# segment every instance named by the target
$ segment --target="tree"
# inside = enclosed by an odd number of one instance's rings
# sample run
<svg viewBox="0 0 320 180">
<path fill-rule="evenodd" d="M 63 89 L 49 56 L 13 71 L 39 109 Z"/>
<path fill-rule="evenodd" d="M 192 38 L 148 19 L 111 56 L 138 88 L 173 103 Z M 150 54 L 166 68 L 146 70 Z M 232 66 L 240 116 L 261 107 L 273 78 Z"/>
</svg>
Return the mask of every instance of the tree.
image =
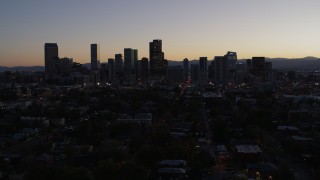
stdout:
<svg viewBox="0 0 320 180">
<path fill-rule="evenodd" d="M 287 165 L 283 164 L 282 164 L 279 169 L 279 177 L 278 179 L 292 180 L 296 180 L 295 179 L 293 171 L 291 171 Z"/>
<path fill-rule="evenodd" d="M 145 167 L 149 167 L 149 168 L 153 167 L 160 161 L 161 161 L 164 155 L 162 150 L 159 148 L 155 146 L 151 145 L 147 146 L 143 146 L 139 151 L 137 155 L 138 159 Z"/>
<path fill-rule="evenodd" d="M 30 166 L 29 170 L 26 176 L 26 179 L 35 180 L 44 180 L 42 179 L 51 180 L 57 180 L 55 179 L 64 180 L 90 180 L 90 177 L 87 170 L 83 168 L 71 167 L 72 166 L 54 167 L 44 166 L 39 164 L 35 164 L 35 165 Z"/>
<path fill-rule="evenodd" d="M 143 180 L 147 178 L 147 175 L 146 170 L 137 164 L 134 164 L 130 162 L 120 162 L 116 163 L 113 159 L 108 159 L 110 160 L 100 162 L 99 167 L 95 170 L 94 175 L 95 179 L 98 180 L 106 180 L 104 179 L 113 180 L 124 180 L 128 179 L 137 180 Z"/>
<path fill-rule="evenodd" d="M 155 128 L 152 135 L 152 143 L 158 146 L 164 147 L 165 146 L 169 144 L 170 140 L 171 140 L 170 131 L 169 127 L 165 124 L 160 124 L 159 126 L 155 127 Z"/>
</svg>

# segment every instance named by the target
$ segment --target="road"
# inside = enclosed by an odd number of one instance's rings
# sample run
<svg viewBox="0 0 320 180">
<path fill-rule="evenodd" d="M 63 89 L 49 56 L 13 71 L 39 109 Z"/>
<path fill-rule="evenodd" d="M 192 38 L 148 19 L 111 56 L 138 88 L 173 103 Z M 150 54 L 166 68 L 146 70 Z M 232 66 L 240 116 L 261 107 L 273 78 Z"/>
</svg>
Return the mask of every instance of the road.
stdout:
<svg viewBox="0 0 320 180">
<path fill-rule="evenodd" d="M 206 130 L 206 136 L 207 142 L 206 144 L 201 146 L 203 150 L 204 150 L 208 153 L 209 153 L 211 157 L 213 157 L 216 163 L 218 162 L 217 159 L 215 152 L 215 146 L 213 142 L 212 141 L 213 133 L 211 129 L 209 124 L 204 100 L 202 100 L 201 114 L 203 122 L 204 122 Z M 219 172 L 214 172 L 214 167 L 212 167 L 213 172 L 211 176 L 206 176 L 201 179 L 203 180 L 218 180 L 222 179 Z"/>
</svg>

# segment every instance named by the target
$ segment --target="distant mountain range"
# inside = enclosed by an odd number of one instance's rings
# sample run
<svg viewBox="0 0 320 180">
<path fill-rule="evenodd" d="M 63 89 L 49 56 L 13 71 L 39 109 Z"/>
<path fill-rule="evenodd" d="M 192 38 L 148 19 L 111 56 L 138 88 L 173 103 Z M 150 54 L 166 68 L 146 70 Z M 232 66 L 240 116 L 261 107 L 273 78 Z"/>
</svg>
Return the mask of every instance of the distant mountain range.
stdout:
<svg viewBox="0 0 320 180">
<path fill-rule="evenodd" d="M 8 67 L 0 66 L 0 72 L 9 71 L 13 72 L 18 71 L 26 71 L 31 72 L 44 71 L 44 66 L 20 66 Z"/>
<path fill-rule="evenodd" d="M 272 62 L 273 69 L 277 69 L 282 70 L 280 69 L 297 70 L 319 70 L 320 68 L 320 58 L 312 57 L 306 57 L 304 58 L 291 59 L 279 58 L 267 58 L 266 61 Z"/>
<path fill-rule="evenodd" d="M 296 58 L 292 59 L 282 58 L 266 58 L 266 61 L 271 62 L 272 62 L 273 69 L 284 70 L 319 70 L 320 68 L 320 58 L 314 57 L 307 57 L 303 58 Z M 39 71 L 44 71 L 44 67 L 42 66 L 20 66 L 8 67 L 0 66 L 0 72 L 9 71 L 15 72 L 16 71 L 27 71 L 32 72 Z M 168 62 L 169 66 L 181 66 L 183 65 L 182 61 L 169 60 Z M 190 64 L 197 64 L 199 60 L 189 60 Z M 87 64 L 82 64 L 86 67 L 90 68 L 90 63 L 85 63 Z M 245 59 L 241 59 L 237 61 L 244 62 L 245 62 Z M 209 60 L 208 65 L 209 65 L 211 60 Z"/>
<path fill-rule="evenodd" d="M 266 58 L 267 63 L 268 62 L 272 62 L 272 65 L 273 69 L 282 70 L 319 70 L 320 68 L 320 58 L 312 57 L 306 57 L 304 58 L 296 58 L 292 59 L 282 58 Z M 182 61 L 169 61 L 169 66 L 178 66 L 182 65 Z M 198 60 L 189 60 L 189 64 L 197 64 L 198 62 Z M 245 59 L 240 59 L 237 61 L 241 62 L 245 62 Z M 208 65 L 209 65 L 212 60 L 209 60 Z"/>
</svg>

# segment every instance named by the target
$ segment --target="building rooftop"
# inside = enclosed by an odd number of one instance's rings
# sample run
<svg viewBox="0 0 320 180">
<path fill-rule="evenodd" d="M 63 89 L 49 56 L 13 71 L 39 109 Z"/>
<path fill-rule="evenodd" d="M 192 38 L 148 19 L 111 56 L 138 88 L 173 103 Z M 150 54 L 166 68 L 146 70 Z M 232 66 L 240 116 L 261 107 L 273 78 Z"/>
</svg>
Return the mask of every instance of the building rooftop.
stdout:
<svg viewBox="0 0 320 180">
<path fill-rule="evenodd" d="M 313 138 L 309 138 L 298 136 L 292 136 L 293 140 L 298 141 L 313 141 L 314 139 Z"/>
<path fill-rule="evenodd" d="M 300 130 L 296 127 L 292 126 L 279 126 L 278 125 L 277 130 L 285 130 L 296 131 Z"/>
<path fill-rule="evenodd" d="M 180 166 L 187 166 L 187 162 L 184 160 L 164 160 L 160 162 L 159 165 L 165 166 L 169 166 L 173 167 L 171 166 L 177 166 L 175 167 Z"/>
<path fill-rule="evenodd" d="M 158 173 L 165 174 L 170 174 L 168 173 L 173 174 L 186 174 L 186 170 L 181 168 L 162 168 L 158 170 Z"/>
<path fill-rule="evenodd" d="M 259 147 L 258 145 L 237 145 L 236 148 L 238 153 L 252 153 L 257 154 L 255 153 L 260 153 L 262 152 Z"/>
</svg>

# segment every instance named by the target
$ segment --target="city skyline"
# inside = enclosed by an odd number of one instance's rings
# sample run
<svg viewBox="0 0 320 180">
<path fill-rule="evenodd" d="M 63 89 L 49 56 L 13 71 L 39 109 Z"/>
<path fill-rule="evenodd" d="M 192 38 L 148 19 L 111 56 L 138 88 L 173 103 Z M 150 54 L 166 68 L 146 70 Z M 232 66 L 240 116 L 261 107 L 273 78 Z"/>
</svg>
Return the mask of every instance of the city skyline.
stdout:
<svg viewBox="0 0 320 180">
<path fill-rule="evenodd" d="M 26 2 L 14 1 L 0 3 L 1 40 L 0 49 L 0 66 L 33 65 L 44 65 L 43 43 L 56 42 L 59 46 L 59 56 L 73 58 L 75 62 L 90 63 L 90 44 L 95 43 L 100 44 L 100 61 L 105 64 L 108 58 L 113 58 L 115 54 L 122 53 L 124 48 L 133 47 L 139 51 L 139 60 L 143 57 L 149 57 L 148 42 L 152 39 L 162 39 L 165 43 L 163 50 L 168 60 L 177 60 L 182 61 L 185 57 L 190 60 L 205 56 L 210 60 L 214 57 L 230 51 L 238 52 L 238 59 L 244 59 L 256 56 L 295 58 L 310 56 L 320 57 L 320 52 L 317 48 L 320 44 L 320 37 L 316 35 L 320 28 L 320 24 L 316 22 L 320 14 L 317 10 L 320 2 L 314 0 L 300 1 L 294 1 L 284 0 L 280 1 L 257 2 L 246 0 L 240 2 L 230 1 L 211 1 L 205 0 L 200 2 L 188 1 L 172 1 L 152 2 L 143 0 L 114 2 L 110 1 L 43 1 L 34 0 Z"/>
</svg>

